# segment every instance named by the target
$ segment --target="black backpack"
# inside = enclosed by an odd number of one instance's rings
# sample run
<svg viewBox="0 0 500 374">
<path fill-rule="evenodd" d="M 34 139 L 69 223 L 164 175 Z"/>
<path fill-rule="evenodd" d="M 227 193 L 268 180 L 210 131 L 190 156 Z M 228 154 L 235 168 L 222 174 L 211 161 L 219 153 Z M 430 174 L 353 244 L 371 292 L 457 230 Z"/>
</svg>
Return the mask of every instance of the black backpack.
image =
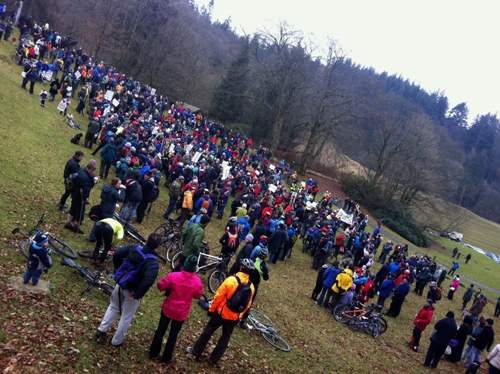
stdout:
<svg viewBox="0 0 500 374">
<path fill-rule="evenodd" d="M 79 173 L 77 171 L 76 173 L 70 174 L 68 178 L 65 179 L 65 186 L 68 191 L 73 191 L 75 188 L 77 184 L 77 181 Z"/>
<path fill-rule="evenodd" d="M 99 205 L 96 205 L 92 206 L 89 212 L 89 219 L 96 222 L 102 219 L 102 207 Z"/>
<path fill-rule="evenodd" d="M 148 202 L 152 203 L 158 199 L 160 192 L 159 187 L 155 184 L 152 189 L 148 197 L 147 202 Z"/>
<path fill-rule="evenodd" d="M 238 285 L 233 295 L 227 300 L 226 305 L 230 310 L 236 313 L 242 313 L 246 308 L 252 297 L 251 283 L 250 279 L 246 284 L 241 282 L 239 278 L 236 275 L 235 278 L 237 279 Z"/>
</svg>

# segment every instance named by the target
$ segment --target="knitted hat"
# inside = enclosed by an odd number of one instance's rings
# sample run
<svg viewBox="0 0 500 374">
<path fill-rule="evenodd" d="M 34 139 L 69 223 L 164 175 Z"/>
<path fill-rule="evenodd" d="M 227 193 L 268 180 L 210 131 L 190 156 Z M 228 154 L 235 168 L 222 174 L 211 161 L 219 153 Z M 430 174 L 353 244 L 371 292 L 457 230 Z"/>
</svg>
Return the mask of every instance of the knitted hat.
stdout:
<svg viewBox="0 0 500 374">
<path fill-rule="evenodd" d="M 192 273 L 195 273 L 197 269 L 197 264 L 198 260 L 197 256 L 193 255 L 190 255 L 185 261 L 183 267 L 184 271 Z"/>
<path fill-rule="evenodd" d="M 44 232 L 38 232 L 34 239 L 37 245 L 40 246 L 41 246 L 48 242 L 48 238 L 47 236 L 42 233 Z"/>
<path fill-rule="evenodd" d="M 251 240 L 252 242 L 254 238 L 252 234 L 248 234 L 245 238 L 247 240 L 251 242 Z"/>
</svg>

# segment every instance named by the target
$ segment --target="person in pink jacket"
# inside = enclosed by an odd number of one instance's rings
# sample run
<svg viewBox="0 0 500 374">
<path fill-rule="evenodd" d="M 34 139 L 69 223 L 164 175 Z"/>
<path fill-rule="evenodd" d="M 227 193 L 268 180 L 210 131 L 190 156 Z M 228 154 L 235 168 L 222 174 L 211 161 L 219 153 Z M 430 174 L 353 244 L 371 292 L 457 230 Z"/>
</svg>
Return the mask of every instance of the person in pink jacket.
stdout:
<svg viewBox="0 0 500 374">
<path fill-rule="evenodd" d="M 166 297 L 162 305 L 160 320 L 151 345 L 149 355 L 150 359 L 156 359 L 160 353 L 163 339 L 170 322 L 172 322 L 168 339 L 161 360 L 164 363 L 168 364 L 171 360 L 177 337 L 182 327 L 184 320 L 188 317 L 193 299 L 201 299 L 203 288 L 201 279 L 196 275 L 197 263 L 197 258 L 194 254 L 186 259 L 180 272 L 172 272 L 158 282 L 157 286 L 160 291 L 165 291 Z"/>
<path fill-rule="evenodd" d="M 452 301 L 454 293 L 458 288 L 460 284 L 460 279 L 458 274 L 450 285 L 449 293 L 448 294 L 447 298 Z"/>
</svg>

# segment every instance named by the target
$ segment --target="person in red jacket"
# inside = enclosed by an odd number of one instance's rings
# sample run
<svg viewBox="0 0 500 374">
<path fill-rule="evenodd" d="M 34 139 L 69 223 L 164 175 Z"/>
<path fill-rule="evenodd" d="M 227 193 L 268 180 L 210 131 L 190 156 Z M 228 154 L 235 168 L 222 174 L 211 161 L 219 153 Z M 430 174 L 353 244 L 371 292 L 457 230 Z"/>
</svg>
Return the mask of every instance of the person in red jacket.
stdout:
<svg viewBox="0 0 500 374">
<path fill-rule="evenodd" d="M 370 295 L 375 287 L 375 283 L 374 278 L 375 280 L 375 275 L 374 273 L 370 273 L 369 278 L 369 280 L 361 287 L 359 295 L 360 299 L 363 303 L 368 303 L 370 299 Z"/>
<path fill-rule="evenodd" d="M 162 358 L 162 362 L 167 364 L 171 361 L 178 334 L 182 327 L 184 321 L 188 316 L 193 299 L 201 299 L 203 288 L 201 280 L 196 274 L 197 264 L 197 258 L 194 254 L 186 259 L 180 272 L 172 272 L 158 282 L 157 286 L 160 291 L 166 291 L 167 296 L 164 301 L 161 310 L 161 317 L 151 345 L 149 355 L 151 359 L 155 359 L 159 354 L 161 350 L 163 338 L 171 321 L 170 332 Z"/>
<path fill-rule="evenodd" d="M 414 352 L 418 352 L 418 348 L 422 332 L 424 331 L 427 326 L 431 323 L 434 311 L 434 307 L 432 306 L 434 302 L 432 299 L 428 299 L 425 303 L 423 309 L 419 311 L 414 320 L 414 325 L 415 325 L 411 341 L 407 343 Z"/>
</svg>

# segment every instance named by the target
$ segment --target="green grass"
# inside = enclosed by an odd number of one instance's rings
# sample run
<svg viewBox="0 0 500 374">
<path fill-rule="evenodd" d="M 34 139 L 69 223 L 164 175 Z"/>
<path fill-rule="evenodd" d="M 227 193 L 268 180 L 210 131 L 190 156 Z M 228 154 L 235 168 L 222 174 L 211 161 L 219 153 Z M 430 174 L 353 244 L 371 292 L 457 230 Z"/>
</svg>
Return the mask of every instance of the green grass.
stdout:
<svg viewBox="0 0 500 374">
<path fill-rule="evenodd" d="M 375 340 L 363 333 L 351 332 L 345 326 L 335 322 L 325 310 L 314 305 L 310 297 L 317 273 L 309 269 L 312 259 L 296 248 L 290 262 L 270 266 L 270 280 L 261 285 L 255 306 L 270 317 L 293 349 L 288 354 L 275 350 L 256 333 L 237 329 L 234 333 L 229 348 L 217 369 L 205 363 L 196 363 L 184 355 L 184 349 L 194 343 L 207 320 L 206 314 L 195 304 L 179 336 L 173 362 L 167 367 L 147 359 L 147 353 L 160 313 L 163 296 L 154 286 L 143 300 L 127 336 L 128 344 L 123 348 L 115 349 L 105 342 L 94 342 L 93 335 L 108 305 L 107 296 L 96 290 L 85 297 L 79 295 L 85 287 L 83 278 L 72 270 L 57 264 L 59 258 L 54 254 L 55 266 L 43 279 L 51 281 L 56 287 L 49 297 L 23 295 L 7 287 L 8 277 L 24 273 L 25 261 L 18 249 L 19 236 L 9 235 L 14 226 L 31 227 L 43 212 L 47 212 L 47 228 L 79 250 L 91 248 L 83 236 L 78 236 L 62 228 L 66 217 L 57 210 L 55 205 L 63 191 L 62 172 L 65 163 L 79 147 L 70 143 L 70 138 L 75 134 L 57 112 L 55 103 L 48 103 L 47 108 L 41 108 L 38 101 L 39 83 L 35 88 L 35 95 L 31 96 L 21 89 L 20 69 L 6 58 L 13 49 L 12 45 L 1 42 L 0 47 L 0 135 L 2 139 L 0 150 L 0 234 L 0 262 L 2 269 L 0 276 L 0 366 L 15 372 L 141 373 L 174 372 L 306 373 L 343 372 L 420 373 L 425 372 L 421 366 L 432 328 L 424 332 L 420 354 L 411 353 L 403 342 L 411 336 L 413 316 L 423 306 L 424 298 L 411 294 L 403 307 L 402 315 L 396 320 L 389 320 L 388 332 Z M 162 221 L 161 216 L 167 203 L 166 190 L 162 187 L 162 193 L 148 220 L 138 227 L 145 237 Z M 458 290 L 454 301 L 438 302 L 434 322 L 443 317 L 449 309 L 459 312 L 462 290 Z M 206 235 L 209 242 L 216 243 L 223 231 L 225 221 L 214 220 L 208 227 Z M 440 367 L 441 373 L 457 373 L 457 367 L 443 362 Z M 91 194 L 91 203 L 99 203 L 100 183 Z M 484 311 L 490 317 L 493 313 L 493 305 L 489 304 Z M 87 220 L 82 228 L 88 235 L 91 225 Z M 160 277 L 169 272 L 169 267 L 161 266 Z M 74 118 L 83 124 L 88 122 L 78 115 Z M 202 276 L 207 294 L 206 276 Z M 212 339 L 207 351 L 216 343 Z"/>
</svg>

